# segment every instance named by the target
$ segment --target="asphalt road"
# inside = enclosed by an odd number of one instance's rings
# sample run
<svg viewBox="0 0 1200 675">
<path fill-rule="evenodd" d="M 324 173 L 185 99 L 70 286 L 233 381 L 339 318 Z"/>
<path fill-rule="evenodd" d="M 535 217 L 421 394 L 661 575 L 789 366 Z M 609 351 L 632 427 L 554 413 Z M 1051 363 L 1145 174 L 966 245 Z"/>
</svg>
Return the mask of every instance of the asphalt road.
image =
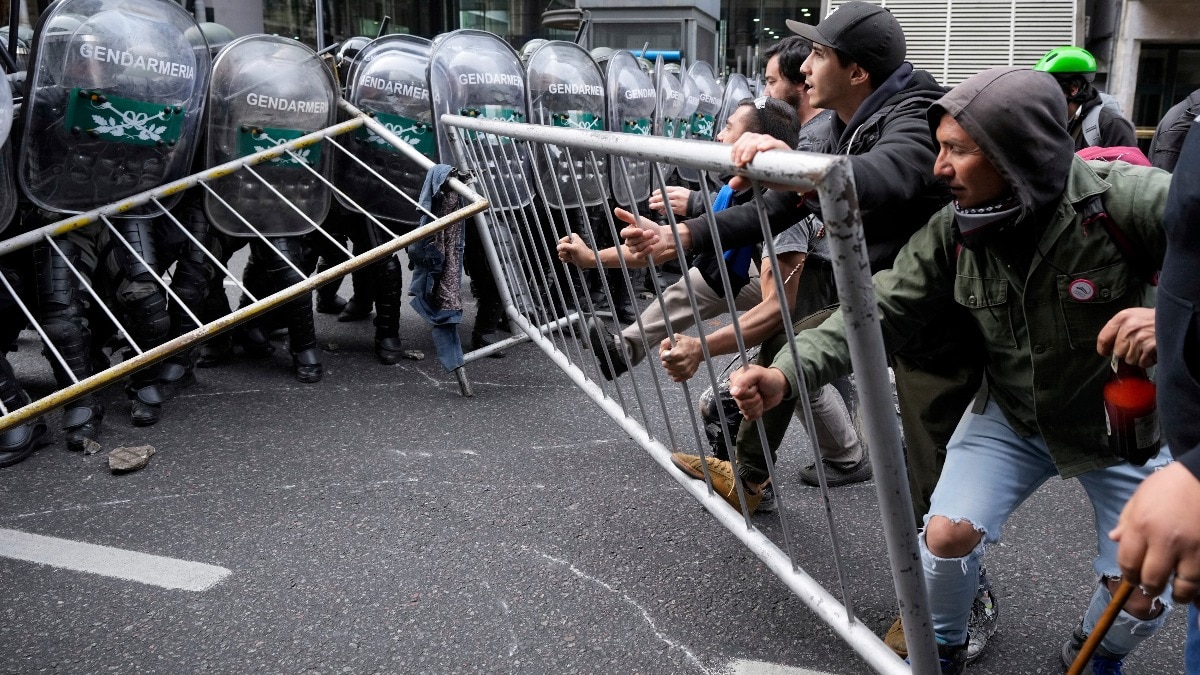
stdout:
<svg viewBox="0 0 1200 675">
<path fill-rule="evenodd" d="M 456 673 L 461 672 L 649 673 L 866 672 L 865 664 L 530 344 L 468 366 L 476 397 L 461 398 L 455 380 L 437 364 L 427 330 L 406 309 L 403 336 L 429 357 L 386 368 L 373 359 L 369 324 L 341 324 L 321 315 L 318 330 L 326 345 L 324 382 L 308 386 L 293 380 L 284 348 L 263 362 L 238 358 L 225 367 L 197 371 L 200 381 L 168 404 L 162 421 L 152 428 L 131 428 L 120 388 L 103 393 L 109 411 L 101 441 L 105 448 L 149 444 L 158 450 L 147 468 L 129 475 L 110 475 L 105 455 L 72 455 L 59 441 L 17 466 L 0 471 L 0 533 L 52 536 L 72 560 L 57 566 L 0 557 L 0 672 Z M 1094 540 L 1091 510 L 1078 484 L 1055 480 L 1020 509 L 986 559 L 1001 603 L 1001 629 L 971 673 L 1060 673 L 1058 651 L 1088 601 Z M 833 498 L 859 616 L 882 635 L 893 618 L 895 602 L 871 483 L 836 489 Z M 72 541 L 203 564 L 227 571 L 206 590 L 173 589 L 68 567 L 103 556 Z M 798 509 L 798 557 L 807 573 L 836 589 L 829 540 L 814 489 L 791 499 Z M 1126 663 L 1128 673 L 1182 673 L 1183 611 Z M 29 388 L 43 394 L 50 386 L 50 375 L 29 332 L 14 359 Z M 807 461 L 803 441 L 793 437 L 781 457 L 781 470 L 792 474 Z M 754 522 L 777 539 L 780 527 L 767 515 Z"/>
</svg>

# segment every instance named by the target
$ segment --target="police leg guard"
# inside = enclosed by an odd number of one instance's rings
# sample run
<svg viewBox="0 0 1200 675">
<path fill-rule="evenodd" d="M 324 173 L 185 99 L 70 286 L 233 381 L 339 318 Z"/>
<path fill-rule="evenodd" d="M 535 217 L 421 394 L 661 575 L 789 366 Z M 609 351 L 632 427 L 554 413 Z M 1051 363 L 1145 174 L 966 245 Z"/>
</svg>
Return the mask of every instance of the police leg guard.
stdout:
<svg viewBox="0 0 1200 675">
<path fill-rule="evenodd" d="M 289 338 L 289 348 L 293 357 L 293 370 L 297 380 L 303 383 L 314 383 L 322 380 L 323 372 L 316 340 L 312 299 L 311 294 L 306 294 L 284 305 L 281 309 L 286 320 Z M 277 290 L 300 283 L 303 279 L 292 265 L 298 267 L 303 258 L 303 245 L 301 239 L 294 237 L 277 237 L 270 240 L 274 250 L 258 248 L 261 260 L 273 286 Z"/>
<path fill-rule="evenodd" d="M 0 433 L 0 467 L 6 467 L 21 462 L 32 454 L 36 449 L 49 443 L 49 433 L 45 421 L 39 418 L 33 421 L 21 424 Z M 0 399 L 6 411 L 10 413 L 29 403 L 29 397 L 18 384 L 10 364 L 4 356 L 0 354 Z"/>
<path fill-rule="evenodd" d="M 165 341 L 170 324 L 166 300 L 161 290 L 151 281 L 125 279 L 118 285 L 118 299 L 130 320 L 129 330 L 134 340 L 145 350 L 157 346 Z M 159 388 L 160 364 L 151 364 L 132 374 L 125 391 L 131 402 L 131 421 L 136 426 L 147 426 L 155 424 L 161 418 L 161 405 L 166 399 Z"/>
<path fill-rule="evenodd" d="M 375 330 L 375 353 L 379 361 L 386 365 L 392 365 L 400 361 L 403 357 L 402 341 L 399 337 L 399 328 L 403 282 L 403 270 L 397 257 L 393 255 L 371 266 L 371 270 L 375 273 L 376 304 L 377 312 L 374 322 Z"/>
<path fill-rule="evenodd" d="M 86 301 L 71 268 L 90 275 L 91 270 L 83 269 L 83 254 L 73 241 L 64 238 L 55 241 L 63 256 L 47 245 L 39 245 L 35 251 L 36 277 L 40 318 L 52 349 L 48 346 L 43 350 L 50 362 L 59 386 L 64 387 L 92 375 L 91 348 L 91 333 L 88 327 Z M 61 361 L 53 355 L 55 350 L 62 357 Z"/>
</svg>

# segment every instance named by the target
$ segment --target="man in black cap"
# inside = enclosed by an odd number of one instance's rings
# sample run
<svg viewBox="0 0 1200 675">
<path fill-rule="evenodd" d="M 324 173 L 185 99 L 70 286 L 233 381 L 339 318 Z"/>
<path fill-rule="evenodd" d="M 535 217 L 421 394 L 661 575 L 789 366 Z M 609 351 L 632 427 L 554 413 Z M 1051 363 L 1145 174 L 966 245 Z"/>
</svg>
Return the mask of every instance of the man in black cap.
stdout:
<svg viewBox="0 0 1200 675">
<path fill-rule="evenodd" d="M 828 139 L 814 144 L 814 151 L 848 155 L 853 168 L 872 272 L 890 268 L 897 252 L 933 213 L 951 200 L 947 186 L 932 173 L 936 151 L 924 114 L 945 93 L 932 76 L 905 61 L 906 45 L 903 29 L 891 13 L 877 4 L 847 1 L 816 26 L 789 21 L 787 25 L 814 45 L 802 68 L 811 105 L 835 111 Z M 892 358 L 901 412 L 914 517 L 921 522 L 945 458 L 946 444 L 980 386 L 983 363 L 980 337 L 950 311 L 927 325 Z M 715 490 L 739 507 L 733 474 L 735 469 L 746 485 L 747 507 L 754 510 L 768 479 L 764 449 L 774 454 L 784 436 L 792 414 L 780 406 L 763 414 L 769 448 L 762 449 L 754 422 L 743 422 L 737 436 L 736 465 L 710 457 L 706 459 Z M 821 209 L 815 198 L 784 190 L 768 190 L 762 198 L 772 229 L 778 231 Z M 722 244 L 727 248 L 762 240 L 754 203 L 716 213 Z M 627 227 L 621 234 L 635 254 L 651 254 L 659 261 L 675 255 L 671 231 L 643 219 L 642 225 Z M 996 614 L 986 576 L 982 574 L 978 606 L 973 612 L 970 659 L 977 657 L 995 626 Z M 733 162 L 745 166 L 758 152 L 787 148 L 773 139 L 746 133 L 731 148 Z M 706 219 L 684 221 L 678 232 L 682 247 L 697 252 L 715 249 Z M 828 485 L 840 485 L 871 477 L 865 459 L 850 467 L 823 460 Z M 702 480 L 701 458 L 676 452 L 673 461 L 686 473 Z M 907 654 L 899 619 L 889 632 L 887 643 L 900 654 Z M 769 363 L 786 344 L 781 338 L 765 344 L 759 362 Z M 800 471 L 803 481 L 817 485 L 815 464 Z M 633 225 L 635 217 L 618 209 L 617 216 Z"/>
</svg>

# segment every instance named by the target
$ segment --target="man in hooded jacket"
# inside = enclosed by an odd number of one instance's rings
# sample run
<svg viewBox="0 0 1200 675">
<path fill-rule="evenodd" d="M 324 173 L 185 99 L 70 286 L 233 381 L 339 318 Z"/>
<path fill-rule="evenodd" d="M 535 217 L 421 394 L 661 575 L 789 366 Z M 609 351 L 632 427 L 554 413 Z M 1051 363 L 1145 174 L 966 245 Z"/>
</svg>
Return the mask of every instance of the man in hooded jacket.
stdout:
<svg viewBox="0 0 1200 675">
<path fill-rule="evenodd" d="M 1102 614 L 1121 576 L 1114 543 L 1106 535 L 1140 481 L 1168 461 L 1165 451 L 1138 468 L 1109 452 L 1101 390 L 1112 374 L 1110 361 L 1097 352 L 1101 331 L 1111 332 L 1143 315 L 1152 297 L 1135 256 L 1159 269 L 1166 245 L 1162 219 L 1170 176 L 1159 170 L 1120 163 L 1088 163 L 1074 156 L 1061 94 L 1053 77 L 1031 70 L 999 67 L 966 80 L 929 109 L 929 127 L 940 147 L 934 171 L 946 180 L 956 200 L 936 214 L 899 253 L 892 268 L 874 276 L 885 343 L 895 346 L 953 307 L 969 311 L 968 323 L 984 335 L 987 387 L 952 438 L 919 545 L 944 672 L 962 672 L 967 625 L 985 544 L 998 542 L 1002 526 L 1025 498 L 1055 474 L 1081 481 L 1096 512 L 1098 556 L 1093 560 L 1098 581 L 1083 620 L 1063 648 L 1063 661 L 1072 659 Z M 840 313 L 818 328 L 796 336 L 802 363 L 793 363 L 790 350 L 782 350 L 769 369 L 754 366 L 734 374 L 731 392 L 749 419 L 797 391 L 799 366 L 813 387 L 850 368 L 843 318 Z M 1170 600 L 1135 592 L 1102 642 L 1091 665 L 1095 672 L 1119 673 L 1123 657 L 1164 624 Z M 1079 211 L 1096 194 L 1133 249 L 1119 245 L 1103 226 L 1084 226 Z"/>
</svg>

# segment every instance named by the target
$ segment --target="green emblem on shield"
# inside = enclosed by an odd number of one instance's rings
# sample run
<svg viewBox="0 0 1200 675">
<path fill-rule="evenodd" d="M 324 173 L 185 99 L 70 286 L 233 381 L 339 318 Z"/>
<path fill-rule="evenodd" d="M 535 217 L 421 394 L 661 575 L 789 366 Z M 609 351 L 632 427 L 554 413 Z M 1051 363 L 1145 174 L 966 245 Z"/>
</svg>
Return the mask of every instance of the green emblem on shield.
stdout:
<svg viewBox="0 0 1200 675">
<path fill-rule="evenodd" d="M 697 112 L 693 114 L 692 123 L 692 134 L 693 138 L 705 140 L 712 140 L 713 136 L 714 116 Z"/>
<path fill-rule="evenodd" d="M 690 126 L 687 118 L 676 118 L 675 127 L 675 131 L 674 138 L 686 138 L 687 132 Z"/>
<path fill-rule="evenodd" d="M 286 129 L 263 128 L 244 126 L 238 130 L 238 140 L 239 156 L 243 157 L 274 148 L 278 146 L 306 135 L 310 132 Z M 271 166 L 297 166 L 304 163 L 314 167 L 320 160 L 321 144 L 314 145 L 292 151 L 293 155 L 286 153 L 266 163 Z"/>
<path fill-rule="evenodd" d="M 186 112 L 181 105 L 148 103 L 116 96 L 97 91 L 76 88 L 71 91 L 64 123 L 70 133 L 112 142 L 145 146 L 172 147 L 177 143 L 181 135 Z"/>
<path fill-rule="evenodd" d="M 560 113 L 551 114 L 552 126 L 595 131 L 603 130 L 603 118 L 591 112 L 581 111 L 568 111 Z"/>
<path fill-rule="evenodd" d="M 652 127 L 650 118 L 639 118 L 635 119 L 623 120 L 622 132 L 638 135 L 650 135 Z"/>
<path fill-rule="evenodd" d="M 467 117 L 475 117 L 499 121 L 520 123 L 524 122 L 524 114 L 510 107 L 492 104 L 487 104 L 482 106 L 461 109 L 460 114 Z M 511 143 L 512 139 L 502 136 L 498 137 L 499 143 Z M 470 137 L 473 141 L 477 138 L 476 132 L 470 132 Z"/>
<path fill-rule="evenodd" d="M 420 122 L 401 116 L 376 112 L 372 112 L 373 117 L 390 131 L 429 159 L 435 159 L 436 145 L 436 137 L 432 123 Z M 364 126 L 356 134 L 358 138 L 374 147 L 394 152 L 400 152 L 392 144 L 380 137 Z"/>
</svg>

